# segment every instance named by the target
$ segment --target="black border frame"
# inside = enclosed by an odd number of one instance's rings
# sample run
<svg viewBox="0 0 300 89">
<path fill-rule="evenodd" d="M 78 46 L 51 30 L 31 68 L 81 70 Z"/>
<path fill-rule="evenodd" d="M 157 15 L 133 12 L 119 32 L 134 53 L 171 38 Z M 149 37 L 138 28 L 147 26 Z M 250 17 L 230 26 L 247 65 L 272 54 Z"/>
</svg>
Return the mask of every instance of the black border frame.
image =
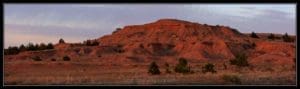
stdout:
<svg viewBox="0 0 300 89">
<path fill-rule="evenodd" d="M 296 4 L 297 8 L 296 7 L 297 13 L 296 14 L 297 18 L 296 23 L 298 22 L 298 4 L 297 0 L 203 0 L 199 1 L 187 0 L 160 0 L 162 1 L 156 0 L 157 1 L 149 0 L 142 0 L 144 1 L 138 0 L 98 0 L 100 1 L 92 0 L 3 0 L 2 5 L 1 3 L 2 10 L 1 8 L 2 16 L 2 22 L 1 20 L 2 25 L 1 25 L 3 30 L 0 31 L 2 40 L 1 41 L 1 45 L 0 43 L 2 50 L 1 52 L 0 50 L 1 58 L 3 58 L 3 50 L 4 44 L 3 46 L 4 40 L 4 32 L 3 34 L 4 28 L 4 4 L 19 4 L 33 3 L 37 4 L 42 3 L 59 4 L 64 3 L 66 4 L 71 3 L 82 3 L 86 4 L 95 3 L 103 4 L 108 3 L 116 4 L 123 3 L 134 4 L 149 3 L 153 4 L 158 3 L 165 3 L 163 4 L 170 3 L 179 3 L 177 4 L 184 3 L 186 4 L 191 3 L 220 4 L 235 4 L 239 3 L 244 4 L 252 4 L 259 3 L 257 4 L 278 3 L 292 3 Z M 230 88 L 228 87 L 235 88 L 246 88 L 250 87 L 261 88 L 268 87 L 277 88 L 275 87 L 282 88 L 286 87 L 289 88 L 297 88 L 299 83 L 298 80 L 300 80 L 298 76 L 297 79 L 297 85 L 295 86 L 192 86 L 194 85 L 188 86 L 138 86 L 75 86 L 77 85 L 71 86 L 35 86 L 33 87 L 40 88 L 45 87 L 54 88 L 63 87 L 68 88 L 72 88 L 76 87 L 81 88 L 90 88 L 94 87 L 101 88 L 140 88 L 142 87 L 147 88 L 149 87 L 154 88 L 165 88 L 169 87 L 176 88 L 201 88 L 199 87 L 208 88 Z M 20 87 L 25 88 L 29 88 L 29 86 L 8 86 L 2 85 L 4 81 L 1 81 L 1 88 L 16 88 Z M 297 39 L 296 44 L 298 44 L 298 26 L 296 26 L 296 33 Z M 3 68 L 0 68 L 2 72 L 1 75 L 1 80 L 3 80 L 3 72 L 4 74 Z M 298 59 L 298 54 L 297 52 L 296 58 L 297 66 L 299 63 Z M 299 68 L 296 68 L 298 73 Z M 299 48 L 297 47 L 296 47 L 298 52 Z M 3 64 L 3 60 L 2 59 L 1 64 Z"/>
</svg>

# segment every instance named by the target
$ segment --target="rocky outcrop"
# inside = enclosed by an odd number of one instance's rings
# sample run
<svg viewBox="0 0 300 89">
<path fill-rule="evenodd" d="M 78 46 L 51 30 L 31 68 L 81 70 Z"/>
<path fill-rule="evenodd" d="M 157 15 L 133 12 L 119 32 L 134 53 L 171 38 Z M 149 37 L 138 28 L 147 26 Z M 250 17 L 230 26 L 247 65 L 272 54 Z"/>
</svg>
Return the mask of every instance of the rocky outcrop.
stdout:
<svg viewBox="0 0 300 89">
<path fill-rule="evenodd" d="M 153 56 L 175 56 L 184 57 L 190 59 L 198 60 L 221 59 L 229 59 L 234 58 L 235 53 L 249 49 L 242 46 L 252 44 L 248 41 L 248 36 L 242 34 L 235 29 L 225 26 L 213 26 L 205 24 L 195 23 L 181 20 L 171 19 L 162 19 L 155 22 L 141 25 L 137 25 L 125 26 L 124 28 L 117 31 L 110 35 L 107 35 L 98 39 L 101 45 L 124 45 L 125 52 L 136 53 L 140 55 Z M 234 51 L 234 48 L 238 47 L 241 45 L 241 50 Z M 231 45 L 236 44 L 238 45 Z"/>
<path fill-rule="evenodd" d="M 217 25 L 215 26 L 173 19 L 161 19 L 154 22 L 140 25 L 132 25 L 117 29 L 116 31 L 111 34 L 95 39 L 101 44 L 94 46 L 89 46 L 79 43 L 68 43 L 56 44 L 51 56 L 58 58 L 60 58 L 65 55 L 69 55 L 73 59 L 83 60 L 100 59 L 103 61 L 108 61 L 111 63 L 136 62 L 140 63 L 143 62 L 159 61 L 172 63 L 176 63 L 176 59 L 183 57 L 192 62 L 197 62 L 213 60 L 222 60 L 227 61 L 235 57 L 236 54 L 244 53 L 249 57 L 249 61 L 253 64 L 259 64 L 263 62 L 263 60 L 275 60 L 276 62 L 285 64 L 292 63 L 295 58 L 295 42 L 286 42 L 275 40 L 276 41 L 268 40 L 264 34 L 258 34 L 260 36 L 264 35 L 264 38 L 260 38 L 258 39 L 249 37 L 249 34 L 240 33 L 238 30 L 227 26 L 221 26 Z M 46 52 L 38 52 L 32 55 L 41 55 Z M 20 54 L 21 55 L 29 56 L 28 51 Z"/>
</svg>

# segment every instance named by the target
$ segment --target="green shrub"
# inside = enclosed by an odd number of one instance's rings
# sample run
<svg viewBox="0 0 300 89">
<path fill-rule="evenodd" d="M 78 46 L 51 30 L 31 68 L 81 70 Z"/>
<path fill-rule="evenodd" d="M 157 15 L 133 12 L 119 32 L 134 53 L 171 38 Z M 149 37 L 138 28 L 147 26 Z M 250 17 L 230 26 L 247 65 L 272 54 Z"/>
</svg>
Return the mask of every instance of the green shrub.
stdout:
<svg viewBox="0 0 300 89">
<path fill-rule="evenodd" d="M 68 57 L 67 55 L 63 57 L 63 60 L 66 61 L 70 61 L 71 60 L 69 56 Z"/>
<path fill-rule="evenodd" d="M 260 38 L 255 34 L 257 33 L 252 32 L 251 35 L 252 38 Z"/>
<path fill-rule="evenodd" d="M 42 59 L 38 56 L 34 56 L 32 59 L 35 61 L 42 61 Z"/>
<path fill-rule="evenodd" d="M 230 82 L 236 84 L 241 84 L 241 79 L 236 75 L 228 75 L 226 74 L 222 76 L 222 79 L 226 81 L 226 82 Z"/>
<path fill-rule="evenodd" d="M 247 60 L 247 56 L 243 53 L 238 53 L 240 54 L 237 54 L 235 59 L 230 60 L 230 62 L 233 66 L 234 65 L 241 67 L 249 66 L 249 64 Z"/>
<path fill-rule="evenodd" d="M 17 54 L 21 52 L 28 51 L 34 51 L 41 50 L 52 49 L 54 48 L 52 44 L 50 43 L 47 45 L 43 43 L 39 44 L 41 45 L 37 44 L 35 45 L 32 43 L 28 43 L 27 47 L 26 45 L 25 47 L 22 43 L 18 48 L 17 46 L 11 47 L 6 48 L 8 49 L 4 49 L 4 54 L 7 55 L 13 55 Z"/>
<path fill-rule="evenodd" d="M 186 59 L 185 58 L 181 58 L 180 57 L 179 62 L 176 66 L 174 70 L 175 72 L 182 73 L 189 73 L 190 71 L 190 67 L 188 67 L 188 64 Z"/>
<path fill-rule="evenodd" d="M 207 72 L 216 73 L 216 70 L 214 69 L 214 65 L 210 63 L 206 63 L 208 64 L 204 64 L 206 65 L 202 67 L 202 72 L 205 73 Z"/>
<path fill-rule="evenodd" d="M 156 62 L 152 62 L 150 65 L 149 70 L 148 68 L 148 73 L 152 73 L 150 74 L 154 75 L 160 74 L 160 71 L 158 65 L 157 66 Z"/>
<path fill-rule="evenodd" d="M 165 63 L 166 69 L 166 73 L 171 73 L 170 68 L 169 70 L 170 67 L 168 63 Z"/>
<path fill-rule="evenodd" d="M 60 44 L 64 44 L 66 42 L 61 38 L 59 41 Z"/>
<path fill-rule="evenodd" d="M 7 55 L 15 55 L 19 53 L 20 52 L 19 48 L 15 46 L 16 47 L 8 47 L 8 48 L 4 50 L 4 54 Z"/>
<path fill-rule="evenodd" d="M 54 47 L 52 43 L 48 43 L 47 47 L 45 48 L 50 49 L 54 49 Z"/>
<path fill-rule="evenodd" d="M 293 42 L 294 41 L 286 32 L 285 35 L 282 36 L 284 42 Z"/>
<path fill-rule="evenodd" d="M 274 34 L 271 33 L 268 37 L 268 39 L 274 40 L 275 38 Z"/>
<path fill-rule="evenodd" d="M 39 44 L 36 43 L 34 46 L 36 49 L 34 51 L 40 50 L 39 49 Z"/>
<path fill-rule="evenodd" d="M 28 43 L 27 47 L 26 48 L 27 50 L 32 51 L 36 51 L 38 48 L 32 43 Z"/>
<path fill-rule="evenodd" d="M 52 58 L 51 61 L 56 61 L 56 59 L 54 58 Z"/>
<path fill-rule="evenodd" d="M 47 45 L 43 43 L 42 42 L 39 46 L 38 44 L 38 50 L 43 50 L 47 49 Z"/>
<path fill-rule="evenodd" d="M 87 46 L 98 46 L 99 44 L 100 43 L 96 40 L 88 40 L 84 41 L 84 44 Z"/>
<path fill-rule="evenodd" d="M 115 32 L 114 30 L 113 33 L 113 34 L 123 29 L 119 28 L 116 28 Z"/>
<path fill-rule="evenodd" d="M 25 46 L 22 44 L 21 46 L 20 44 L 19 51 L 22 52 L 27 50 Z"/>
</svg>

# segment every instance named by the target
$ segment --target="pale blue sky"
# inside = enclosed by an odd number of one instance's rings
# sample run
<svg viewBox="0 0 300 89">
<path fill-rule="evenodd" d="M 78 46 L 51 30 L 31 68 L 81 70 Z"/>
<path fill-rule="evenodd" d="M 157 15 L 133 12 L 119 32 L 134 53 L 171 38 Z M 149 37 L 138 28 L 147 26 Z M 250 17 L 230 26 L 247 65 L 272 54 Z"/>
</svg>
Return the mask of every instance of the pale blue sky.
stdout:
<svg viewBox="0 0 300 89">
<path fill-rule="evenodd" d="M 27 44 L 29 42 L 38 43 L 42 42 L 46 43 L 50 42 L 57 43 L 60 37 L 61 38 L 68 42 L 81 42 L 87 39 L 92 39 L 100 37 L 106 34 L 110 34 L 118 27 L 122 27 L 126 25 L 143 24 L 155 21 L 162 18 L 172 18 L 215 25 L 219 24 L 229 26 L 237 29 L 241 32 L 248 33 L 253 31 L 257 32 L 286 33 L 295 35 L 296 27 L 296 4 L 4 4 L 4 29 L 5 47 L 23 44 Z"/>
</svg>

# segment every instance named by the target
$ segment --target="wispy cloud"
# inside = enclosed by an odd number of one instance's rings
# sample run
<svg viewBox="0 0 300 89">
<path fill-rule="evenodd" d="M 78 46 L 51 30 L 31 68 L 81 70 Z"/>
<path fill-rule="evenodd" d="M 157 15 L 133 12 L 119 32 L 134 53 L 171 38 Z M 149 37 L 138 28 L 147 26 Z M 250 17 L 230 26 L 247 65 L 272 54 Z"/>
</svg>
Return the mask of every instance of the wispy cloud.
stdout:
<svg viewBox="0 0 300 89">
<path fill-rule="evenodd" d="M 104 19 L 103 18 L 101 19 L 94 18 L 95 16 L 93 18 L 89 18 L 88 15 L 93 13 L 86 13 L 79 11 L 78 12 L 74 11 L 70 11 L 64 10 L 58 11 L 55 9 L 49 9 L 51 10 L 44 9 L 46 10 L 35 11 L 21 12 L 17 12 L 14 14 L 9 14 L 11 13 L 6 14 L 5 23 L 6 24 L 16 24 L 20 25 L 37 26 L 46 26 L 65 27 L 72 28 L 91 29 L 96 29 L 100 27 L 102 27 L 110 23 Z M 25 15 L 19 15 L 22 14 L 25 13 Z M 26 14 L 27 12 L 27 16 Z"/>
<path fill-rule="evenodd" d="M 209 24 L 220 24 L 229 26 L 238 29 L 242 32 L 249 32 L 253 31 L 258 32 L 266 32 L 283 33 L 287 32 L 290 34 L 295 34 L 296 26 L 295 20 L 296 16 L 296 4 L 224 4 L 226 5 L 218 4 L 4 4 L 4 10 L 5 36 L 7 45 L 12 44 L 18 38 L 22 39 L 19 43 L 27 43 L 24 40 L 31 40 L 30 36 L 25 39 L 20 36 L 31 35 L 33 36 L 38 35 L 51 38 L 51 36 L 56 37 L 60 37 L 81 40 L 88 38 L 95 38 L 100 37 L 106 34 L 109 34 L 118 27 L 122 27 L 126 25 L 138 24 L 142 24 L 154 21 L 163 18 L 173 18 Z M 37 38 L 35 42 L 39 42 Z M 17 35 L 13 37 L 16 33 Z"/>
<path fill-rule="evenodd" d="M 200 11 L 205 11 L 218 14 L 232 16 L 237 16 L 249 18 L 254 18 L 261 15 L 265 14 L 266 11 L 275 11 L 285 13 L 285 15 L 286 17 L 295 18 L 295 5 L 285 4 L 273 5 L 275 4 L 255 4 L 251 5 L 247 4 L 243 5 L 244 4 L 235 4 L 217 5 L 212 5 L 208 4 L 204 5 L 200 5 L 194 4 L 196 5 L 187 5 L 185 6 L 190 7 L 196 9 Z"/>
</svg>

